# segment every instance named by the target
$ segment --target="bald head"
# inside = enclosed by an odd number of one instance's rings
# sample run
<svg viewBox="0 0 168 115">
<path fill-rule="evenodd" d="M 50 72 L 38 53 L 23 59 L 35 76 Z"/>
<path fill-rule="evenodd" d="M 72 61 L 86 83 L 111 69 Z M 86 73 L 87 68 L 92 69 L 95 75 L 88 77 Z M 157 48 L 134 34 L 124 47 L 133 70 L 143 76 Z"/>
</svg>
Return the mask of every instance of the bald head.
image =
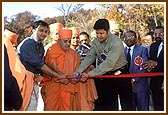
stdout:
<svg viewBox="0 0 168 115">
<path fill-rule="evenodd" d="M 63 28 L 63 25 L 60 23 L 52 23 L 54 24 L 50 24 L 49 28 L 50 26 L 50 34 L 51 38 L 52 38 L 57 41 L 58 39 L 58 31 Z"/>
</svg>

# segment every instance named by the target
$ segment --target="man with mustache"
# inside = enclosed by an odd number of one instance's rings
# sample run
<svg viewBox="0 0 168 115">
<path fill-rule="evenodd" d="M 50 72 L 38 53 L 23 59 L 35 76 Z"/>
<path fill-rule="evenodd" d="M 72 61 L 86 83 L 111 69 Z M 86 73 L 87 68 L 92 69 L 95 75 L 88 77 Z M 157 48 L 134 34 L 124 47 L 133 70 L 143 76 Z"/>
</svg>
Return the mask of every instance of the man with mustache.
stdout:
<svg viewBox="0 0 168 115">
<path fill-rule="evenodd" d="M 150 60 L 144 64 L 144 68 L 145 68 L 152 72 L 164 72 L 164 27 L 160 26 L 157 26 L 156 28 L 155 26 L 154 37 L 156 41 L 156 42 L 153 43 L 150 47 Z M 152 93 L 152 98 L 154 109 L 154 110 L 159 111 L 163 111 L 164 109 L 164 94 L 162 90 L 163 90 L 163 86 L 164 76 L 154 76 L 156 77 L 151 77 L 150 82 L 150 86 Z"/>
</svg>

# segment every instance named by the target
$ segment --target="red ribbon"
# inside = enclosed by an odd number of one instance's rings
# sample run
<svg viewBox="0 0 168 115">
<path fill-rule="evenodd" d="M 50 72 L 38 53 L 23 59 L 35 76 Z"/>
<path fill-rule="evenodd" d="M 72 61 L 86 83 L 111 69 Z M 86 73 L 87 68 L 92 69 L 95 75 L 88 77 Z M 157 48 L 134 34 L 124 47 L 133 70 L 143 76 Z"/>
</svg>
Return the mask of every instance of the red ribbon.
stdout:
<svg viewBox="0 0 168 115">
<path fill-rule="evenodd" d="M 164 72 L 150 72 L 148 73 L 143 73 L 129 74 L 124 74 L 114 75 L 110 75 L 96 76 L 89 76 L 88 78 L 92 79 L 95 78 L 102 78 L 100 79 L 104 78 L 102 79 L 107 78 L 125 78 L 140 77 L 150 77 L 159 76 L 163 76 L 164 74 Z M 43 80 L 40 84 L 40 86 L 42 86 L 46 83 L 45 82 L 53 80 L 62 79 L 66 79 L 64 78 L 48 78 L 43 76 L 41 77 L 44 77 L 44 82 Z M 76 78 L 74 77 L 66 77 L 69 78 Z"/>
<path fill-rule="evenodd" d="M 129 74 L 125 74 L 113 75 L 109 75 L 95 76 L 88 76 L 88 78 L 125 78 L 140 77 L 150 77 L 159 76 L 163 76 L 164 74 L 164 72 L 151 72 L 147 73 L 141 73 Z M 65 78 L 47 78 L 43 76 L 45 80 L 43 81 L 47 81 L 59 79 L 67 79 Z M 66 77 L 69 78 L 76 78 L 74 77 Z"/>
<path fill-rule="evenodd" d="M 163 76 L 164 74 L 164 72 L 152 72 L 148 73 L 143 73 L 129 74 L 124 74 L 114 75 L 110 75 L 96 76 L 90 76 L 87 78 L 126 78 L 139 77 L 150 77 L 159 76 Z"/>
</svg>

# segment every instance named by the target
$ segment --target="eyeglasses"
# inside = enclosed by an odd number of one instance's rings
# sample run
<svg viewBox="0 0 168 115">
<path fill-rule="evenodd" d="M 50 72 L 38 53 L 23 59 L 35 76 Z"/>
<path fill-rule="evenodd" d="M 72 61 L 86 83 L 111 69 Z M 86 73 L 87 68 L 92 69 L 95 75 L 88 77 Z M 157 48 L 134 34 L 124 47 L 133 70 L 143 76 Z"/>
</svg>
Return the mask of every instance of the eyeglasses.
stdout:
<svg viewBox="0 0 168 115">
<path fill-rule="evenodd" d="M 158 37 L 163 37 L 164 35 L 164 33 L 160 32 L 162 33 L 155 33 L 154 32 L 153 37 L 157 37 L 158 34 Z"/>
</svg>

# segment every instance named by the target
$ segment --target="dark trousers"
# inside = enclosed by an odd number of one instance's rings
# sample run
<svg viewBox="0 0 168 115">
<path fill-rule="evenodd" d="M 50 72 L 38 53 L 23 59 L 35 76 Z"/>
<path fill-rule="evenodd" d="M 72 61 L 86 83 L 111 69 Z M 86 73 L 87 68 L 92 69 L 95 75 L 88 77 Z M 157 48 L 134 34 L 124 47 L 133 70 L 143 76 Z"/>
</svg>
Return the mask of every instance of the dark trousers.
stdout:
<svg viewBox="0 0 168 115">
<path fill-rule="evenodd" d="M 131 111 L 133 110 L 132 101 L 132 96 L 131 79 L 129 78 L 105 78 L 103 79 L 94 79 L 98 95 L 98 99 L 95 102 L 95 107 L 94 111 L 118 111 L 118 94 L 120 97 L 120 101 L 122 110 L 125 111 Z"/>
<path fill-rule="evenodd" d="M 152 77 L 150 82 L 150 86 L 152 93 L 152 99 L 153 103 L 154 111 L 164 111 L 164 94 L 162 90 L 161 91 L 161 87 L 163 82 L 164 77 L 162 76 L 158 76 L 160 77 Z"/>
<path fill-rule="evenodd" d="M 133 105 L 134 111 L 138 110 L 139 111 L 149 111 L 149 92 L 133 92 Z"/>
</svg>

